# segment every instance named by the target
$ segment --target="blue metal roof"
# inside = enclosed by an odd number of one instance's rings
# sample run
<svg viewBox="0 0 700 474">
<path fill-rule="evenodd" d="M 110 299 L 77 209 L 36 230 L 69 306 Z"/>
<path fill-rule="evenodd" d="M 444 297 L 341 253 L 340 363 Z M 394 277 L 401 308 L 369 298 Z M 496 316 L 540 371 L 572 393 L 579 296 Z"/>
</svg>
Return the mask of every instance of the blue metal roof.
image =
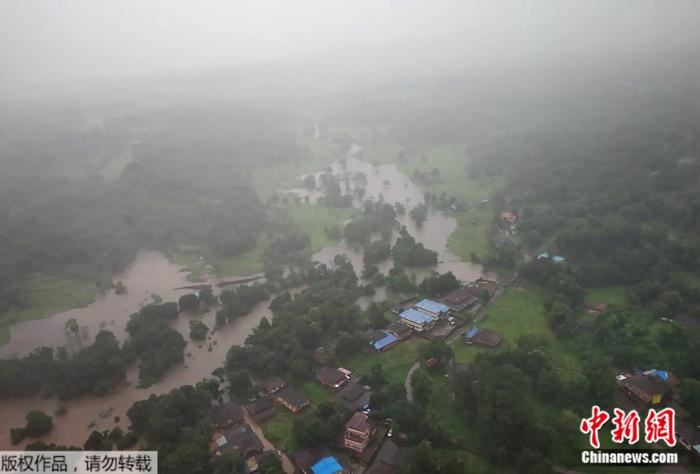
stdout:
<svg viewBox="0 0 700 474">
<path fill-rule="evenodd" d="M 376 350 L 380 350 L 398 341 L 397 337 L 392 334 L 385 331 L 381 331 L 386 335 L 380 339 L 373 342 L 372 345 Z"/>
<path fill-rule="evenodd" d="M 311 467 L 313 474 L 335 474 L 341 472 L 343 469 L 335 457 L 329 456 L 323 458 L 317 463 Z"/>
<path fill-rule="evenodd" d="M 561 256 L 555 255 L 551 257 L 551 259 L 556 263 L 560 263 L 566 260 L 566 258 Z M 538 261 L 539 260 L 546 259 L 550 258 L 550 255 L 547 251 L 537 256 Z"/>
<path fill-rule="evenodd" d="M 478 333 L 479 329 L 480 328 L 475 327 L 471 327 L 468 331 L 465 332 L 465 336 L 468 338 L 472 338 Z"/>
<path fill-rule="evenodd" d="M 432 322 L 433 318 L 413 308 L 410 308 L 400 313 L 400 317 L 416 324 L 423 324 Z"/>
<path fill-rule="evenodd" d="M 444 304 L 427 299 L 425 299 L 420 301 L 413 306 L 430 312 L 436 314 L 445 313 L 449 311 L 449 308 Z"/>
</svg>

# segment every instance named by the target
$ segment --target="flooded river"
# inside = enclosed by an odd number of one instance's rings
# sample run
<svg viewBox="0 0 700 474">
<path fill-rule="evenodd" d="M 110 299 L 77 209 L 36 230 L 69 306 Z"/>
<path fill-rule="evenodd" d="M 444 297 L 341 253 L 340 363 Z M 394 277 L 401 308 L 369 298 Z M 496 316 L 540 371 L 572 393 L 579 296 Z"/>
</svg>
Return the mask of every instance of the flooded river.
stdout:
<svg viewBox="0 0 700 474">
<path fill-rule="evenodd" d="M 0 358 L 23 355 L 40 346 L 61 346 L 69 342 L 64 333 L 65 322 L 74 317 L 84 331 L 83 345 L 89 344 L 100 329 L 107 329 L 123 340 L 125 336 L 125 326 L 130 315 L 152 301 L 152 294 L 157 294 L 165 301 L 175 301 L 188 290 L 175 290 L 189 284 L 181 267 L 171 263 L 161 253 L 143 250 L 125 271 L 113 279 L 123 281 L 129 291 L 123 295 L 117 295 L 111 290 L 100 296 L 89 306 L 60 313 L 47 319 L 20 323 L 12 326 L 10 343 L 0 347 Z M 243 343 L 247 336 L 263 317 L 272 317 L 266 301 L 256 306 L 250 314 L 227 325 L 212 335 L 210 352 L 209 342 L 198 345 L 188 342 L 185 363 L 169 371 L 160 383 L 146 389 L 137 388 L 138 371 L 135 366 L 129 371 L 126 383 L 106 397 L 87 397 L 62 403 L 68 410 L 66 415 L 54 418 L 54 429 L 41 440 L 60 444 L 82 446 L 92 429 L 105 430 L 118 425 L 126 430 L 128 423 L 126 412 L 134 402 L 154 394 L 162 394 L 184 384 L 193 384 L 211 375 L 212 371 L 223 364 L 227 350 L 232 345 Z M 462 281 L 472 281 L 484 273 L 479 265 L 462 262 L 446 249 L 447 239 L 457 226 L 455 219 L 440 212 L 430 211 L 427 221 L 418 229 L 408 215 L 409 210 L 423 202 L 423 192 L 393 165 L 374 166 L 356 158 L 359 147 L 354 146 L 345 164 L 337 162 L 331 166 L 335 174 L 366 175 L 365 198 L 379 199 L 380 195 L 389 203 L 401 202 L 406 207 L 407 213 L 398 219 L 418 241 L 439 254 L 439 263 L 436 268 L 409 270 L 420 279 L 434 269 L 440 272 L 452 271 Z M 25 414 L 32 409 L 39 409 L 52 415 L 59 403 L 53 399 L 26 398 L 0 401 L 0 449 L 10 449 L 9 428 L 23 426 Z M 359 275 L 363 267 L 362 251 L 351 248 L 342 241 L 315 254 L 313 259 L 330 265 L 336 254 L 347 254 Z M 180 315 L 174 326 L 189 340 L 189 316 Z M 357 303 L 365 308 L 371 301 L 387 299 L 386 289 L 380 288 L 373 298 L 362 297 Z M 314 201 L 322 194 L 315 190 L 296 189 L 288 191 Z M 214 326 L 214 311 L 199 317 L 210 327 Z M 388 260 L 379 265 L 382 273 L 389 270 L 392 261 Z M 115 424 L 114 417 L 120 417 L 121 421 Z"/>
</svg>

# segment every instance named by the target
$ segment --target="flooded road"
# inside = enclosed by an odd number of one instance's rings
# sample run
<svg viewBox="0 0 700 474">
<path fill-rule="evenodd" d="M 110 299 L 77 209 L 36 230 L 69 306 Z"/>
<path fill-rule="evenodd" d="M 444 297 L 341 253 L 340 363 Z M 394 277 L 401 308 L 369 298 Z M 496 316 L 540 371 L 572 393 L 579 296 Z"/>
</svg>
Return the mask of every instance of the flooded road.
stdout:
<svg viewBox="0 0 700 474">
<path fill-rule="evenodd" d="M 227 350 L 233 345 L 242 344 L 263 317 L 271 318 L 267 300 L 257 305 L 249 315 L 238 319 L 212 334 L 205 343 L 193 344 L 189 339 L 189 321 L 193 316 L 180 315 L 174 324 L 188 341 L 185 363 L 170 370 L 159 383 L 147 389 L 137 388 L 138 370 L 135 366 L 128 371 L 127 382 L 106 397 L 86 397 L 61 403 L 68 410 L 65 416 L 54 416 L 54 429 L 40 440 L 65 445 L 82 446 L 92 429 L 103 431 L 118 426 L 126 430 L 129 422 L 126 413 L 133 403 L 154 394 L 162 394 L 184 384 L 194 384 L 211 375 L 212 371 L 223 364 Z M 123 273 L 114 277 L 114 281 L 122 281 L 127 287 L 127 294 L 117 296 L 113 289 L 100 296 L 89 306 L 60 313 L 46 319 L 19 323 L 11 327 L 11 343 L 0 347 L 0 358 L 24 355 L 41 346 L 60 346 L 70 343 L 64 332 L 65 321 L 72 318 L 76 319 L 84 336 L 79 344 L 71 343 L 74 350 L 89 344 L 100 329 L 110 330 L 122 341 L 126 336 L 125 327 L 130 315 L 152 301 L 152 295 L 157 294 L 165 301 L 174 301 L 191 290 L 175 289 L 190 285 L 181 267 L 170 262 L 159 252 L 143 251 Z M 333 173 L 341 176 L 341 187 L 351 193 L 359 186 L 365 189 L 364 199 L 381 199 L 392 204 L 400 201 L 406 208 L 406 214 L 397 219 L 417 240 L 438 253 L 439 264 L 434 268 L 408 269 L 419 281 L 433 270 L 441 272 L 451 271 L 462 281 L 471 281 L 485 274 L 481 266 L 460 261 L 446 249 L 447 239 L 457 226 L 456 219 L 437 211 L 430 211 L 426 222 L 418 229 L 407 212 L 424 200 L 423 191 L 413 183 L 394 165 L 374 166 L 355 157 L 360 149 L 354 144 L 344 163 L 336 162 L 331 165 Z M 0 449 L 18 449 L 10 445 L 9 428 L 24 426 L 27 411 L 38 409 L 52 415 L 59 405 L 56 399 L 27 398 L 0 401 Z M 362 250 L 352 248 L 342 241 L 313 255 L 315 261 L 330 264 L 336 254 L 346 254 L 359 275 L 363 267 Z M 372 301 L 383 301 L 389 296 L 385 288 L 378 288 L 374 297 L 361 297 L 357 303 L 364 308 Z M 317 190 L 296 189 L 287 191 L 314 201 L 323 195 Z M 197 316 L 210 328 L 214 327 L 215 311 Z M 383 273 L 387 273 L 393 262 L 389 258 L 378 265 Z M 208 277 L 215 291 L 219 279 Z M 355 205 L 360 206 L 362 199 L 355 199 Z"/>
</svg>

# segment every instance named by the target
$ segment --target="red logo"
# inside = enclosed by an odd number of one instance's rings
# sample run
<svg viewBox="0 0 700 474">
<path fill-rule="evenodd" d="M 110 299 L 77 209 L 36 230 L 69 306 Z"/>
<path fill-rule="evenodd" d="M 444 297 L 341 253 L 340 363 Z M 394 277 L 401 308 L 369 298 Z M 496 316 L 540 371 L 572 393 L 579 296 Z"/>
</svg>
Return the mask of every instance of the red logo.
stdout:
<svg viewBox="0 0 700 474">
<path fill-rule="evenodd" d="M 611 433 L 612 435 L 612 441 L 616 443 L 623 443 L 626 439 L 631 446 L 639 441 L 639 428 L 640 416 L 636 410 L 632 410 L 627 414 L 622 410 L 615 408 L 614 411 L 614 416 L 612 420 L 614 427 Z"/>
<path fill-rule="evenodd" d="M 598 432 L 606 422 L 610 419 L 610 415 L 605 410 L 601 410 L 599 406 L 595 405 L 592 408 L 592 417 L 582 419 L 580 426 L 581 433 L 589 434 L 589 441 L 592 447 L 596 448 L 600 447 Z"/>
<path fill-rule="evenodd" d="M 650 409 L 645 420 L 645 441 L 648 443 L 655 443 L 663 440 L 670 448 L 676 445 L 675 432 L 675 411 L 671 408 L 666 408 L 658 411 Z"/>
<path fill-rule="evenodd" d="M 645 441 L 649 443 L 665 442 L 670 448 L 676 445 L 675 432 L 675 412 L 671 407 L 660 410 L 650 409 L 644 421 Z M 626 441 L 629 445 L 633 445 L 640 440 L 640 415 L 636 410 L 632 410 L 627 413 L 615 407 L 612 422 L 614 426 L 611 432 L 612 442 L 617 443 L 622 443 Z M 589 444 L 596 449 L 600 447 L 599 430 L 611 419 L 610 414 L 598 406 L 593 405 L 590 418 L 582 418 L 580 425 L 580 432 L 589 435 Z"/>
</svg>

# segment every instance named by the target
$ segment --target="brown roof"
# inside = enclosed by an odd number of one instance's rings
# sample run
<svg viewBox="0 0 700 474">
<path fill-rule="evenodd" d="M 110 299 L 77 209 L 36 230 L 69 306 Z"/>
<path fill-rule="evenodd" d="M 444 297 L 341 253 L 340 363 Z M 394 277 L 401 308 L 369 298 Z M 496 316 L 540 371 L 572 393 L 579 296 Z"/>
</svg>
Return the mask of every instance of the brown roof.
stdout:
<svg viewBox="0 0 700 474">
<path fill-rule="evenodd" d="M 516 219 L 516 215 L 512 212 L 508 211 L 504 211 L 500 213 L 500 219 L 503 220 L 512 220 Z"/>
<path fill-rule="evenodd" d="M 212 419 L 214 424 L 218 426 L 226 426 L 241 421 L 243 418 L 243 411 L 237 403 L 229 402 L 214 407 L 212 411 Z"/>
<path fill-rule="evenodd" d="M 502 341 L 502 336 L 498 333 L 492 330 L 484 329 L 479 328 L 475 335 L 471 338 L 467 338 L 473 343 L 492 347 L 498 346 Z"/>
<path fill-rule="evenodd" d="M 645 375 L 631 375 L 624 380 L 622 384 L 633 386 L 650 396 L 656 394 L 663 394 L 668 390 L 657 378 Z"/>
<path fill-rule="evenodd" d="M 362 432 L 369 430 L 370 426 L 367 415 L 360 412 L 355 412 L 348 422 L 346 424 L 346 428 L 347 428 Z"/>
<path fill-rule="evenodd" d="M 262 398 L 249 403 L 246 407 L 247 411 L 253 416 L 265 410 L 271 409 L 274 405 L 272 400 L 268 398 Z"/>
<path fill-rule="evenodd" d="M 351 410 L 356 410 L 369 404 L 370 393 L 368 389 L 361 385 L 353 381 L 349 381 L 336 395 L 336 399 Z"/>
<path fill-rule="evenodd" d="M 326 367 L 319 367 L 316 371 L 316 377 L 319 382 L 324 385 L 329 386 L 334 386 L 340 382 L 346 381 L 345 375 L 336 368 Z"/>
<path fill-rule="evenodd" d="M 338 395 L 345 400 L 349 401 L 353 401 L 360 397 L 366 391 L 365 387 L 353 381 L 351 381 Z"/>
<path fill-rule="evenodd" d="M 266 379 L 261 385 L 262 389 L 267 393 L 273 393 L 286 386 L 286 381 L 280 377 L 273 376 Z"/>
<path fill-rule="evenodd" d="M 451 292 L 444 297 L 443 300 L 446 303 L 456 305 L 460 305 L 468 302 L 469 301 L 476 301 L 477 299 L 473 294 L 464 287 L 462 287 Z"/>
<path fill-rule="evenodd" d="M 248 425 L 243 424 L 232 428 L 223 435 L 227 443 L 219 447 L 219 452 L 238 451 L 245 457 L 255 452 L 261 453 L 263 450 L 263 446 L 261 441 Z"/>
<path fill-rule="evenodd" d="M 283 400 L 290 405 L 298 407 L 309 403 L 309 399 L 305 393 L 296 389 L 292 387 L 287 387 L 277 392 L 276 397 L 281 400 Z"/>
<path fill-rule="evenodd" d="M 377 461 L 390 466 L 399 467 L 403 466 L 407 461 L 409 450 L 398 446 L 390 439 L 387 439 L 378 455 Z"/>
</svg>

